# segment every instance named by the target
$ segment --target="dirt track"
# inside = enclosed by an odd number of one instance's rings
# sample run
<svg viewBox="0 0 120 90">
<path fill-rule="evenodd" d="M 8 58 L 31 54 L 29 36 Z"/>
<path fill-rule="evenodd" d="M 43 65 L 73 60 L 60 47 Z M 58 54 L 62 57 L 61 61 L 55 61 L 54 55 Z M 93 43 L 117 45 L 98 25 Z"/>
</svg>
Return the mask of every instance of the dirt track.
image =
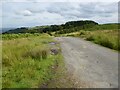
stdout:
<svg viewBox="0 0 120 90">
<path fill-rule="evenodd" d="M 63 55 L 65 60 L 66 67 L 71 76 L 73 77 L 78 85 L 78 87 L 87 88 L 117 88 L 118 86 L 118 53 L 110 49 L 94 44 L 88 41 L 83 40 L 83 39 L 71 37 L 56 37 L 55 39 L 60 42 L 62 50 Z"/>
</svg>

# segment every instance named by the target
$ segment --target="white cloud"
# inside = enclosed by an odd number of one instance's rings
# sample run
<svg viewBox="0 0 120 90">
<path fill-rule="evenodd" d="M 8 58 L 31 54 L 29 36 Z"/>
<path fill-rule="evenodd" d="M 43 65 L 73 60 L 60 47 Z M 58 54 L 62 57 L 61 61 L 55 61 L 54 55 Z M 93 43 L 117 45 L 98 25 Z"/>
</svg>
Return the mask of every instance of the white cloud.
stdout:
<svg viewBox="0 0 120 90">
<path fill-rule="evenodd" d="M 16 14 L 19 14 L 25 16 L 31 16 L 32 14 L 32 12 L 28 10 L 23 10 L 25 11 L 17 11 Z"/>
<path fill-rule="evenodd" d="M 57 3 L 54 3 L 47 8 L 47 11 L 51 13 L 56 13 L 61 15 L 67 18 L 69 17 L 70 18 L 76 17 L 77 18 L 88 18 L 88 19 L 96 16 L 105 17 L 110 17 L 112 13 L 116 13 L 118 11 L 117 8 L 117 3 L 99 3 L 101 2 L 97 3 L 92 2 L 88 3 L 77 3 L 73 2 L 75 3 L 59 3 L 61 4 Z"/>
</svg>

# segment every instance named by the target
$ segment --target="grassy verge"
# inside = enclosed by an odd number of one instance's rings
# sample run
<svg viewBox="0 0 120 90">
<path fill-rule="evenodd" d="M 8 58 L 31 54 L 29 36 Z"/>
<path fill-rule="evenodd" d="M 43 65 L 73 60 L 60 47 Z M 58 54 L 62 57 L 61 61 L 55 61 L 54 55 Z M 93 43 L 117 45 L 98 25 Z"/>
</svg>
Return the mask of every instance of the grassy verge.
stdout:
<svg viewBox="0 0 120 90">
<path fill-rule="evenodd" d="M 109 48 L 120 51 L 120 43 L 118 35 L 118 30 L 99 30 L 97 31 L 81 31 L 80 33 L 80 37 L 81 37 L 89 41 L 91 41 L 95 43 Z"/>
<path fill-rule="evenodd" d="M 53 76 L 55 72 L 53 72 L 53 67 L 60 63 L 61 61 L 61 55 L 58 53 L 57 55 L 53 54 L 51 54 L 51 50 L 49 44 L 51 42 L 55 42 L 51 37 L 46 34 L 41 34 L 36 36 L 29 37 L 32 35 L 25 37 L 24 36 L 26 35 L 18 35 L 17 39 L 12 39 L 11 38 L 7 36 L 3 36 L 5 40 L 3 40 L 2 55 L 2 87 L 5 88 L 37 88 L 44 84 L 45 83 L 51 80 L 54 76 Z M 9 36 L 13 37 L 12 35 Z M 10 38 L 10 40 L 8 40 L 9 38 Z M 21 37 L 23 36 L 24 38 Z M 18 38 L 19 37 L 21 38 Z M 6 39 L 7 37 L 7 40 Z"/>
<path fill-rule="evenodd" d="M 45 87 L 50 88 L 74 88 L 78 86 L 76 83 L 76 82 L 72 76 L 71 73 L 68 73 L 64 63 L 61 59 L 61 61 L 59 61 L 59 64 L 55 70 L 56 72 L 54 75 L 54 77 L 55 78 L 51 79 L 51 81 L 44 85 L 46 86 L 43 87 L 47 88 Z M 62 56 L 61 58 L 63 58 Z"/>
</svg>

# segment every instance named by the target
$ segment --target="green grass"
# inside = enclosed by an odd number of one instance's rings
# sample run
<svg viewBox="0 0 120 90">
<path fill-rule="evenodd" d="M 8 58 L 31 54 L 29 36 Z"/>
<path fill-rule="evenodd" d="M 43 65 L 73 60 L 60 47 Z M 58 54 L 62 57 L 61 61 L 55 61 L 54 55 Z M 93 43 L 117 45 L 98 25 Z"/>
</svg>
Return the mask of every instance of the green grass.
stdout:
<svg viewBox="0 0 120 90">
<path fill-rule="evenodd" d="M 80 31 L 80 37 L 85 38 L 87 40 L 92 41 L 97 44 L 99 44 L 106 47 L 116 50 L 120 51 L 120 43 L 118 35 L 118 30 L 99 30 L 95 31 Z"/>
<path fill-rule="evenodd" d="M 102 24 L 96 25 L 90 28 L 85 29 L 85 31 L 90 31 L 103 30 L 117 30 L 118 28 L 118 24 L 116 24 L 118 23 L 114 24 L 110 23 L 112 24 Z"/>
<path fill-rule="evenodd" d="M 36 88 L 40 87 L 43 83 L 47 82 L 53 78 L 53 72 L 52 67 L 56 65 L 56 61 L 59 65 L 59 63 L 61 60 L 62 59 L 60 54 L 54 55 L 50 54 L 50 49 L 49 42 L 53 42 L 54 40 L 50 36 L 46 34 L 32 35 L 32 34 L 27 36 L 27 38 L 25 34 L 19 34 L 17 35 L 19 36 L 15 39 L 13 38 L 16 34 L 11 34 L 7 35 L 3 35 L 3 38 L 6 40 L 3 40 L 2 51 L 2 87 L 5 88 Z"/>
<path fill-rule="evenodd" d="M 19 34 L 21 33 L 17 34 L 5 34 L 1 35 L 3 40 L 10 40 L 20 38 L 24 38 L 37 36 L 42 35 L 38 33 L 31 34 L 29 33 Z"/>
</svg>

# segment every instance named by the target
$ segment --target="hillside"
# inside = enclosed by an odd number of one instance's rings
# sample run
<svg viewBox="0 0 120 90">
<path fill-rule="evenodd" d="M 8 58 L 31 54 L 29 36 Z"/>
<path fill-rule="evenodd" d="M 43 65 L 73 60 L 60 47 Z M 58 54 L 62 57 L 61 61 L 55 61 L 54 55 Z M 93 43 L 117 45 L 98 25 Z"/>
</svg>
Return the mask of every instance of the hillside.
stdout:
<svg viewBox="0 0 120 90">
<path fill-rule="evenodd" d="M 83 21 L 71 21 L 64 23 L 66 24 L 57 25 L 43 26 L 38 26 L 29 28 L 25 27 L 18 28 L 14 29 L 12 29 L 3 33 L 3 34 L 7 33 L 11 34 L 12 33 L 45 33 L 48 32 L 46 33 L 51 32 L 55 32 L 60 33 L 60 32 L 64 33 L 69 32 L 77 31 L 81 29 L 85 29 L 90 28 L 96 25 L 97 25 L 99 24 L 93 21 L 87 20 Z"/>
</svg>

